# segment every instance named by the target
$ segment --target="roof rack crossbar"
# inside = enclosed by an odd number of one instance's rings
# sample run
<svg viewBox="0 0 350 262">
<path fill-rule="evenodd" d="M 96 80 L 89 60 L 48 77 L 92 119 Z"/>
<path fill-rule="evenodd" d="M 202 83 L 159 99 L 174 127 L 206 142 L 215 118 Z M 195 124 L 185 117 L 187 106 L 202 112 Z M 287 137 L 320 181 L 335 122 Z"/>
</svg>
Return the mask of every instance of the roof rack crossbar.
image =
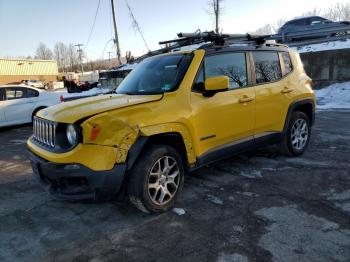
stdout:
<svg viewBox="0 0 350 262">
<path fill-rule="evenodd" d="M 265 44 L 269 40 L 278 40 L 275 35 L 262 35 L 240 34 L 218 34 L 213 31 L 206 32 L 202 32 L 199 30 L 193 33 L 185 33 L 181 32 L 177 34 L 178 39 L 168 40 L 159 42 L 160 45 L 166 45 L 165 47 L 148 53 L 138 58 L 135 62 L 140 61 L 147 57 L 165 53 L 170 52 L 179 48 L 187 46 L 199 44 L 204 44 L 200 46 L 208 46 L 208 43 L 211 43 L 212 45 L 223 46 L 227 44 L 250 44 L 261 45 Z"/>
</svg>

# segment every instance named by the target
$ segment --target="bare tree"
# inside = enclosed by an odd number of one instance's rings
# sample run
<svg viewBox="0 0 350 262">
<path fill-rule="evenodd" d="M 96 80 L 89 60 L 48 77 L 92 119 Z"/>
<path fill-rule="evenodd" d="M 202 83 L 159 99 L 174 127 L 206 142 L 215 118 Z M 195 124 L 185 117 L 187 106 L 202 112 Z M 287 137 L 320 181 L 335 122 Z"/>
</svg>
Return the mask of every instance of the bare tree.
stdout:
<svg viewBox="0 0 350 262">
<path fill-rule="evenodd" d="M 64 71 L 66 66 L 67 65 L 69 60 L 68 56 L 68 52 L 67 47 L 63 42 L 59 42 L 55 44 L 54 49 L 54 57 L 58 64 L 61 71 Z"/>
<path fill-rule="evenodd" d="M 275 31 L 274 27 L 270 24 L 265 24 L 264 26 L 252 32 L 251 33 L 251 34 L 256 35 L 267 35 L 274 34 L 275 32 Z"/>
<path fill-rule="evenodd" d="M 346 3 L 338 3 L 326 10 L 323 15 L 327 18 L 331 20 L 337 21 L 346 20 L 350 20 L 350 2 Z"/>
<path fill-rule="evenodd" d="M 146 47 L 148 52 L 150 52 L 151 51 L 149 47 L 148 46 L 142 31 L 140 27 L 138 22 L 137 21 L 129 4 L 127 0 L 125 0 L 126 2 L 127 7 L 129 11 L 130 17 L 132 21 L 132 25 L 133 29 L 139 33 Z"/>
<path fill-rule="evenodd" d="M 75 66 L 79 64 L 79 57 L 76 49 L 74 45 L 75 44 L 69 44 L 67 48 L 67 52 L 68 64 L 70 66 L 70 70 L 73 71 L 75 71 Z"/>
<path fill-rule="evenodd" d="M 220 32 L 220 26 L 222 11 L 222 4 L 224 0 L 210 0 L 208 3 L 209 8 L 208 13 L 213 17 L 215 26 L 215 32 L 219 34 Z"/>
<path fill-rule="evenodd" d="M 316 16 L 322 16 L 323 14 L 323 13 L 322 9 L 321 9 L 314 7 L 314 8 L 306 12 L 301 14 L 302 15 L 295 17 L 297 18 L 301 17 Z"/>
<path fill-rule="evenodd" d="M 49 60 L 53 59 L 53 54 L 51 50 L 43 43 L 40 43 L 36 50 L 36 53 L 35 58 L 45 60 Z"/>
<path fill-rule="evenodd" d="M 274 33 L 278 33 L 278 30 L 288 21 L 285 19 L 279 19 L 279 20 L 272 25 L 272 26 Z"/>
</svg>

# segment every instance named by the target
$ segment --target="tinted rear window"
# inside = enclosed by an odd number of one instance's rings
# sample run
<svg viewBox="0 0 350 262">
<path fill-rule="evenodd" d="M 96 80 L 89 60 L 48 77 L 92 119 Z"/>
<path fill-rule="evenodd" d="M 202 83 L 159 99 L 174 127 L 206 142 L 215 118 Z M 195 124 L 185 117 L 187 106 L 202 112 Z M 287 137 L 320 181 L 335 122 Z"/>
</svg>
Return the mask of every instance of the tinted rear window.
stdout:
<svg viewBox="0 0 350 262">
<path fill-rule="evenodd" d="M 280 64 L 279 57 L 277 52 L 258 51 L 254 51 L 253 54 L 255 68 L 256 82 L 258 84 L 271 82 L 279 80 L 282 76 Z"/>
</svg>

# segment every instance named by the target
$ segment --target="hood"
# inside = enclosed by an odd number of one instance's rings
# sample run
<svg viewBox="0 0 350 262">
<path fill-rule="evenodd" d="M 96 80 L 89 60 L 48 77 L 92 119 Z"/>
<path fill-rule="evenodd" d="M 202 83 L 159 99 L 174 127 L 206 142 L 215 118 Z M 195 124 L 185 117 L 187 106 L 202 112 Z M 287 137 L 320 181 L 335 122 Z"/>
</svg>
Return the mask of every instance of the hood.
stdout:
<svg viewBox="0 0 350 262">
<path fill-rule="evenodd" d="M 79 99 L 68 102 L 64 102 L 40 111 L 39 111 L 37 115 L 42 118 L 56 122 L 69 123 L 73 123 L 83 118 L 94 115 L 104 112 L 138 104 L 160 100 L 163 96 L 161 94 L 157 95 L 133 95 L 111 94 L 103 95 Z"/>
</svg>

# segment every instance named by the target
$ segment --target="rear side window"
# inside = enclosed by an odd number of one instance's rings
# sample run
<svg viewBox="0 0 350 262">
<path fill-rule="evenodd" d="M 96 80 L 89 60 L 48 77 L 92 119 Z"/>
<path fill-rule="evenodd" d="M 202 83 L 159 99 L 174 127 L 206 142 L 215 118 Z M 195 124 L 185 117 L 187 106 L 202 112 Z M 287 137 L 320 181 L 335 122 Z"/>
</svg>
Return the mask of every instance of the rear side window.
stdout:
<svg viewBox="0 0 350 262">
<path fill-rule="evenodd" d="M 221 76 L 225 76 L 229 77 L 230 83 L 230 89 L 240 88 L 247 86 L 247 73 L 246 56 L 244 52 L 240 53 L 227 53 L 210 56 L 205 58 L 205 79 L 212 77 Z"/>
<path fill-rule="evenodd" d="M 289 74 L 293 69 L 293 68 L 290 56 L 288 52 L 282 52 L 281 55 L 282 53 L 282 58 L 284 62 L 285 70 L 285 74 Z"/>
<path fill-rule="evenodd" d="M 280 64 L 279 57 L 277 52 L 263 51 L 254 51 L 253 54 L 254 63 L 255 67 L 256 83 L 259 84 L 273 82 L 279 80 L 282 76 Z"/>
</svg>

